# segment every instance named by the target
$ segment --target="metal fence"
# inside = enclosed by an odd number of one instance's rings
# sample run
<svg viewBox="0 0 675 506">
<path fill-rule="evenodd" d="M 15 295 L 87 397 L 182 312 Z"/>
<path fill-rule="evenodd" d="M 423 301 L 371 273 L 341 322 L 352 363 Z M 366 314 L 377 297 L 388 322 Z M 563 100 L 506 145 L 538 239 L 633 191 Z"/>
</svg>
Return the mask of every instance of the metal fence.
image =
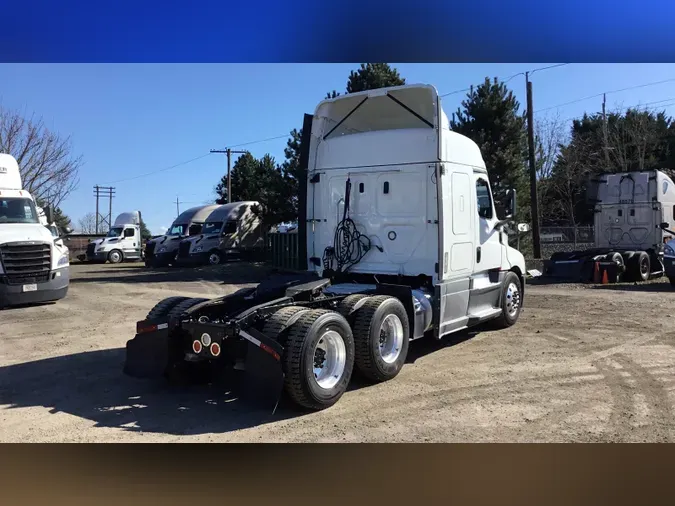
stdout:
<svg viewBox="0 0 675 506">
<path fill-rule="evenodd" d="M 540 232 L 541 243 L 592 243 L 594 240 L 594 226 L 578 226 L 576 227 L 541 227 Z"/>
<path fill-rule="evenodd" d="M 594 227 L 590 226 L 566 227 L 541 227 L 540 232 L 542 258 L 549 258 L 553 253 L 563 251 L 570 251 L 592 247 L 594 242 Z M 306 268 L 299 265 L 298 244 L 298 233 L 268 233 L 265 238 L 265 257 L 267 263 L 277 268 L 293 270 Z M 516 237 L 511 237 L 509 241 L 512 246 L 517 248 L 527 257 L 532 258 L 532 239 L 531 232 Z"/>
<path fill-rule="evenodd" d="M 587 249 L 593 247 L 594 243 L 594 227 L 590 226 L 566 227 L 561 226 L 557 227 L 540 227 L 541 251 L 541 256 L 543 260 L 549 258 L 553 253 Z M 518 249 L 524 254 L 526 258 L 533 258 L 532 236 L 531 232 L 510 237 L 509 241 L 510 245 Z"/>
<path fill-rule="evenodd" d="M 265 254 L 266 262 L 274 267 L 282 269 L 293 270 L 301 268 L 299 264 L 298 245 L 298 233 L 277 233 L 273 232 L 266 234 L 265 240 Z"/>
</svg>

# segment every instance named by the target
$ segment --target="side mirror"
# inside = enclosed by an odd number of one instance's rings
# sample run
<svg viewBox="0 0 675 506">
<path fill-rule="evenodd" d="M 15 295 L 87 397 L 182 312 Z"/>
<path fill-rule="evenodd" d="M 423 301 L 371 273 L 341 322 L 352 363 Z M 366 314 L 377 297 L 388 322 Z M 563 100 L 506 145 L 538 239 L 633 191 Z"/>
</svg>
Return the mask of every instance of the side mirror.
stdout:
<svg viewBox="0 0 675 506">
<path fill-rule="evenodd" d="M 53 222 L 53 212 L 52 207 L 48 205 L 43 208 L 45 216 L 46 219 L 48 224 L 54 223 Z"/>
<path fill-rule="evenodd" d="M 665 222 L 663 222 L 660 224 L 660 228 L 664 230 L 667 230 L 669 227 L 669 223 Z"/>
<path fill-rule="evenodd" d="M 530 225 L 526 223 L 519 223 L 517 226 L 518 231 L 522 233 L 525 233 L 530 231 Z"/>
<path fill-rule="evenodd" d="M 505 219 L 514 219 L 516 215 L 517 207 L 517 193 L 515 189 L 511 189 L 509 192 L 508 207 L 508 213 Z"/>
<path fill-rule="evenodd" d="M 74 231 L 73 230 L 71 227 L 67 226 L 68 227 L 65 227 L 64 231 L 66 235 L 70 234 Z"/>
</svg>

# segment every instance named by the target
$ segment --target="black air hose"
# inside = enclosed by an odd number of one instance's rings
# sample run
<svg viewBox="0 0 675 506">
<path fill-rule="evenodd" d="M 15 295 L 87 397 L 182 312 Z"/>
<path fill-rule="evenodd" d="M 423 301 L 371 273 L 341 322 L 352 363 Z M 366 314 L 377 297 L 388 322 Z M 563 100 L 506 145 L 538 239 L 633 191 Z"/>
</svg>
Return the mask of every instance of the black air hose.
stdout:
<svg viewBox="0 0 675 506">
<path fill-rule="evenodd" d="M 333 247 L 326 247 L 323 258 L 324 269 L 329 269 L 334 258 L 337 263 L 337 272 L 345 272 L 360 261 L 371 248 L 371 242 L 369 237 L 359 232 L 354 222 L 349 216 L 349 206 L 351 190 L 351 181 L 349 177 L 346 182 L 345 195 L 345 203 L 342 221 L 338 223 L 335 231 Z"/>
</svg>

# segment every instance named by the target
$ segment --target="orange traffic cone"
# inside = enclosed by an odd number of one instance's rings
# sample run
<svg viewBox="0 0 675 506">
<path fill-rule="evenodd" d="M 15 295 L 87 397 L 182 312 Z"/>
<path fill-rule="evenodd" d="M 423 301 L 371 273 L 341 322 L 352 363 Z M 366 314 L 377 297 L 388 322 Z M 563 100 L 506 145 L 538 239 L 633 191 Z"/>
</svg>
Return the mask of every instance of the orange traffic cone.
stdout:
<svg viewBox="0 0 675 506">
<path fill-rule="evenodd" d="M 599 283 L 600 281 L 599 264 L 596 260 L 596 262 L 594 262 L 594 269 L 593 282 L 595 283 Z"/>
<path fill-rule="evenodd" d="M 603 271 L 602 282 L 602 284 L 607 284 L 609 283 L 607 270 L 605 268 Z"/>
</svg>

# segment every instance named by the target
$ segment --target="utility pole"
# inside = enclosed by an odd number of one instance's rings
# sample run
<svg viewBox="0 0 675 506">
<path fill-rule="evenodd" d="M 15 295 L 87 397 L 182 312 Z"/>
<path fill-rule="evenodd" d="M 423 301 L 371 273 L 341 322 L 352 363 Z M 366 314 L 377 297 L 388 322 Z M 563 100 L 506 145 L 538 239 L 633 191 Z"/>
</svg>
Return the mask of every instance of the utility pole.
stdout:
<svg viewBox="0 0 675 506">
<path fill-rule="evenodd" d="M 176 208 L 177 216 L 180 215 L 179 208 L 179 199 L 177 195 L 176 200 Z"/>
<path fill-rule="evenodd" d="M 238 154 L 244 154 L 248 151 L 243 151 L 231 150 L 229 147 L 224 150 L 210 150 L 211 153 L 225 153 L 227 156 L 227 201 L 228 203 L 232 202 L 231 183 L 231 176 L 230 178 L 231 170 L 231 153 Z"/>
<path fill-rule="evenodd" d="M 98 236 L 100 228 L 100 225 L 104 223 L 108 224 L 108 228 L 112 228 L 112 200 L 115 193 L 115 187 L 102 187 L 98 185 L 94 185 L 94 194 L 96 198 L 96 209 L 95 232 Z M 99 201 L 101 197 L 108 197 L 109 201 L 109 210 L 107 216 L 102 216 L 100 213 Z"/>
<path fill-rule="evenodd" d="M 535 156 L 534 136 L 533 113 L 532 84 L 529 78 L 529 71 L 524 74 L 526 78 L 527 100 L 527 116 L 528 144 L 530 175 L 531 207 L 533 244 L 533 254 L 536 259 L 541 259 L 540 229 L 537 192 L 536 165 Z"/>
<path fill-rule="evenodd" d="M 95 234 L 98 235 L 99 227 L 99 186 L 97 185 L 93 188 L 95 188 L 96 204 L 95 225 Z"/>
<path fill-rule="evenodd" d="M 604 150 L 606 167 L 605 170 L 608 170 L 610 165 L 608 147 L 609 149 L 608 138 L 608 130 L 606 112 L 606 94 L 603 93 L 602 111 L 603 127 Z"/>
</svg>

